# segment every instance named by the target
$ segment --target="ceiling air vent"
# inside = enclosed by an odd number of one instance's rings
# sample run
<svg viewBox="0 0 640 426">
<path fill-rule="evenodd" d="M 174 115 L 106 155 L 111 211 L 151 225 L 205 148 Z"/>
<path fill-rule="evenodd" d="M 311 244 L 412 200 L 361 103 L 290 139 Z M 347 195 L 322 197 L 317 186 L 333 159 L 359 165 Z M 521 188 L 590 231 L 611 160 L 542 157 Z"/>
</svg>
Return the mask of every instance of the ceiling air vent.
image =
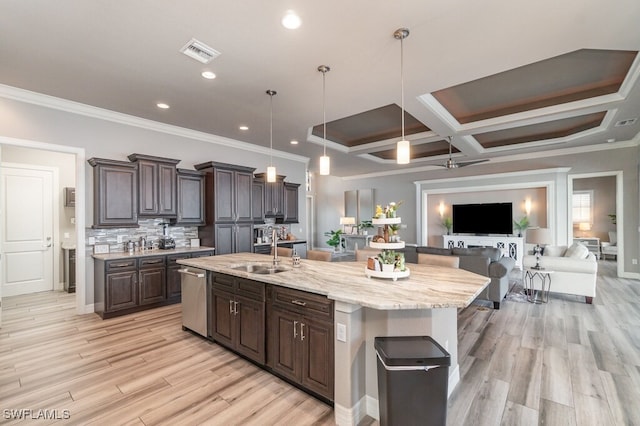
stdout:
<svg viewBox="0 0 640 426">
<path fill-rule="evenodd" d="M 195 39 L 191 39 L 180 51 L 186 55 L 192 58 L 197 60 L 202 63 L 207 64 L 220 55 L 221 53 L 201 42 Z"/>
<path fill-rule="evenodd" d="M 618 127 L 623 126 L 627 126 L 635 124 L 637 120 L 637 118 L 632 118 L 634 119 L 628 119 L 619 121 L 615 123 L 615 126 Z"/>
</svg>

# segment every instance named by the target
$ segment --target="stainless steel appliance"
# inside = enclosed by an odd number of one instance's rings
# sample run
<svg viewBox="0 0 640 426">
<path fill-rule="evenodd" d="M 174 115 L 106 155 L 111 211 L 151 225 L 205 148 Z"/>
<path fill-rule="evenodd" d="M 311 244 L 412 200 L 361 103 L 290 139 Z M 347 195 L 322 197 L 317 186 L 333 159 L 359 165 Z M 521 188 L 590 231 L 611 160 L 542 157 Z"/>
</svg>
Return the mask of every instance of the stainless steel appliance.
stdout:
<svg viewBox="0 0 640 426">
<path fill-rule="evenodd" d="M 158 241 L 158 248 L 161 249 L 171 249 L 175 248 L 176 244 L 175 245 L 175 240 L 169 236 L 168 227 L 169 223 L 162 223 L 163 229 L 163 235 Z"/>
<path fill-rule="evenodd" d="M 178 271 L 181 275 L 182 303 L 182 323 L 183 329 L 188 329 L 205 337 L 208 337 L 207 326 L 207 306 L 206 283 L 206 271 L 191 267 L 184 267 Z"/>
</svg>

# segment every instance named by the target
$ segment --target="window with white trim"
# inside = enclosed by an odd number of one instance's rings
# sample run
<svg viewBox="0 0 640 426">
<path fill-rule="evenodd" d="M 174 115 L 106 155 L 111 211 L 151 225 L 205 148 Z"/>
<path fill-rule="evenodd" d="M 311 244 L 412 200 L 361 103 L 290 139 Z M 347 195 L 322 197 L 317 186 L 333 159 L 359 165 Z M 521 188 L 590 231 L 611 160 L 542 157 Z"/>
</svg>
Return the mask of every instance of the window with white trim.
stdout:
<svg viewBox="0 0 640 426">
<path fill-rule="evenodd" d="M 581 223 L 592 223 L 593 195 L 593 191 L 574 191 L 572 198 L 572 219 L 574 224 Z"/>
</svg>

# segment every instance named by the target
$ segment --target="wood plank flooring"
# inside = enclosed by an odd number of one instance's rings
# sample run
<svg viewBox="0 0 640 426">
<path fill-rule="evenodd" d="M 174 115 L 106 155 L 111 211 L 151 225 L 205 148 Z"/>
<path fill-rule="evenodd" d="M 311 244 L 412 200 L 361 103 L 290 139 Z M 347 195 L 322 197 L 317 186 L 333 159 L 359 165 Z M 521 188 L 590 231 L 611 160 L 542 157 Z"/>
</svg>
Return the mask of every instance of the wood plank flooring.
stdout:
<svg viewBox="0 0 640 426">
<path fill-rule="evenodd" d="M 76 316 L 74 295 L 52 292 L 3 299 L 3 322 L 0 333 L 0 424 L 21 423 L 4 410 L 32 410 L 29 415 L 55 415 L 58 419 L 38 420 L 37 424 L 61 423 L 68 424 L 151 425 L 162 424 L 333 425 L 333 409 L 224 349 L 181 329 L 179 304 L 103 321 L 93 314 Z M 459 358 L 462 379 L 449 401 L 448 425 L 640 425 L 640 281 L 615 278 L 615 262 L 600 260 L 597 295 L 592 306 L 577 297 L 552 293 L 548 305 L 504 301 L 499 312 L 476 303 L 459 313 Z M 360 425 L 378 424 L 368 417 Z"/>
</svg>

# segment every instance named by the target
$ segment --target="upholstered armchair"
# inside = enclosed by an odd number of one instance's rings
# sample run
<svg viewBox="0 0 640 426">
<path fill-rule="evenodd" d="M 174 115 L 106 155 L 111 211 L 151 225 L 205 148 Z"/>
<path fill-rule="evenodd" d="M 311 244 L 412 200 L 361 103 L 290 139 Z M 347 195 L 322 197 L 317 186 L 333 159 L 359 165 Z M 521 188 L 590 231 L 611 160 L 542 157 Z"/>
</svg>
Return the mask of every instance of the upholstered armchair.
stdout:
<svg viewBox="0 0 640 426">
<path fill-rule="evenodd" d="M 603 259 L 606 259 L 606 256 L 613 256 L 617 259 L 618 250 L 617 241 L 617 233 L 613 231 L 609 233 L 609 242 L 601 242 L 601 254 Z"/>
</svg>

